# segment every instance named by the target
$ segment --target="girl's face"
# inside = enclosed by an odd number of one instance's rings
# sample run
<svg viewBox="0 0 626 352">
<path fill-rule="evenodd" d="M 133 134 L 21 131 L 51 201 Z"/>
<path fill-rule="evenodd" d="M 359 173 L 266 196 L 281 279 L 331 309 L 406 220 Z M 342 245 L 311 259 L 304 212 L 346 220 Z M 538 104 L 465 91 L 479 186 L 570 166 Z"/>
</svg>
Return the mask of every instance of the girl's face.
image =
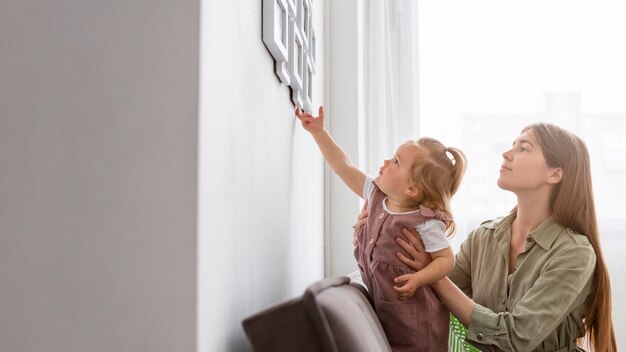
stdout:
<svg viewBox="0 0 626 352">
<path fill-rule="evenodd" d="M 408 196 L 406 192 L 410 187 L 415 187 L 410 180 L 410 175 L 411 167 L 415 161 L 423 152 L 415 142 L 406 142 L 399 147 L 394 155 L 389 159 L 385 160 L 381 167 L 378 175 L 373 182 L 390 198 L 396 200 L 400 200 Z"/>
<path fill-rule="evenodd" d="M 508 190 L 517 194 L 532 192 L 549 186 L 551 178 L 556 169 L 548 166 L 537 138 L 532 130 L 525 130 L 513 143 L 513 147 L 502 154 L 504 160 L 500 169 L 500 176 L 498 180 L 498 186 L 504 190 Z"/>
</svg>

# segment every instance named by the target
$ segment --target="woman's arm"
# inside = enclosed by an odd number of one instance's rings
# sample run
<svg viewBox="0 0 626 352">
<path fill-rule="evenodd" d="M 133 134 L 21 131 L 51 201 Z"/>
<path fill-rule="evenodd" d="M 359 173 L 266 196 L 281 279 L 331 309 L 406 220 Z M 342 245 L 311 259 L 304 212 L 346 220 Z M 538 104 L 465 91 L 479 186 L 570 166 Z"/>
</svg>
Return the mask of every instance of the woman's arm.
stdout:
<svg viewBox="0 0 626 352">
<path fill-rule="evenodd" d="M 353 227 L 353 238 L 352 242 L 355 247 L 358 243 L 357 233 L 360 228 L 367 222 L 368 212 L 368 200 L 366 200 L 358 216 L 357 221 Z"/>
<path fill-rule="evenodd" d="M 595 255 L 591 246 L 576 246 L 554 254 L 546 263 L 540 275 L 527 290 L 521 287 L 510 287 L 511 292 L 525 290 L 521 299 L 507 311 L 497 312 L 487 307 L 476 304 L 472 313 L 468 327 L 468 339 L 486 344 L 495 345 L 504 350 L 533 350 L 543 342 L 567 317 L 574 310 L 583 306 L 590 290 L 590 285 L 595 266 Z M 576 338 L 577 332 L 572 331 L 571 339 Z M 484 275 L 488 275 L 489 271 L 485 268 Z"/>
<path fill-rule="evenodd" d="M 458 319 L 462 323 L 466 326 L 469 324 L 470 319 L 475 303 L 468 297 L 453 283 L 447 278 L 431 283 L 431 287 L 435 290 L 439 298 Z M 427 270 L 431 263 L 430 255 L 426 252 L 423 244 L 415 228 L 410 230 L 403 229 L 403 234 L 408 242 L 399 237 L 395 240 L 413 259 L 408 258 L 400 252 L 396 253 L 398 259 L 411 268 L 419 273 L 422 269 Z M 402 278 L 402 276 L 396 279 Z"/>
<path fill-rule="evenodd" d="M 475 302 L 463 293 L 448 277 L 431 284 L 431 288 L 433 288 L 442 302 L 457 318 L 461 323 L 467 327 L 470 322 L 472 313 L 476 304 Z"/>
<path fill-rule="evenodd" d="M 402 300 L 412 297 L 416 290 L 419 287 L 433 283 L 446 277 L 446 276 L 454 267 L 454 257 L 451 248 L 450 247 L 430 253 L 432 259 L 431 263 L 422 269 L 414 273 L 402 275 L 394 279 L 395 283 L 402 286 L 393 286 L 398 298 Z"/>
<path fill-rule="evenodd" d="M 491 345 L 506 351 L 513 350 L 532 350 L 541 344 L 566 318 L 574 309 L 583 305 L 590 289 L 589 285 L 595 266 L 595 255 L 590 245 L 579 244 L 554 254 L 546 263 L 540 275 L 529 288 L 510 287 L 511 292 L 524 290 L 523 296 L 510 310 L 498 312 L 474 302 L 448 278 L 431 284 L 441 300 L 462 323 L 468 327 L 467 339 L 486 345 Z M 404 263 L 415 270 L 422 268 L 427 260 L 417 234 L 404 231 L 404 235 L 410 242 L 398 240 L 398 243 L 416 260 L 412 260 L 399 253 L 398 258 Z M 455 274 L 467 275 L 458 267 L 469 256 L 462 253 L 469 250 L 469 238 L 463 244 L 457 256 Z M 466 273 L 468 275 L 491 275 L 494 268 L 480 267 L 480 263 L 473 263 L 479 266 Z"/>
</svg>

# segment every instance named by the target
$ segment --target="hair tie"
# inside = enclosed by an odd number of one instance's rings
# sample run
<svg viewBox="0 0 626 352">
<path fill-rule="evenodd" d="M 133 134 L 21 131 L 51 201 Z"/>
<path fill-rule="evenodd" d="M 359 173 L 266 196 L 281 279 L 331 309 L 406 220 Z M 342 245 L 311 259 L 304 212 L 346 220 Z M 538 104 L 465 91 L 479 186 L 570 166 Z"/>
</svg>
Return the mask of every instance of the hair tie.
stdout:
<svg viewBox="0 0 626 352">
<path fill-rule="evenodd" d="M 456 159 L 454 156 L 454 155 L 448 147 L 444 147 L 444 153 L 446 156 L 451 162 L 453 166 L 456 164 Z"/>
</svg>

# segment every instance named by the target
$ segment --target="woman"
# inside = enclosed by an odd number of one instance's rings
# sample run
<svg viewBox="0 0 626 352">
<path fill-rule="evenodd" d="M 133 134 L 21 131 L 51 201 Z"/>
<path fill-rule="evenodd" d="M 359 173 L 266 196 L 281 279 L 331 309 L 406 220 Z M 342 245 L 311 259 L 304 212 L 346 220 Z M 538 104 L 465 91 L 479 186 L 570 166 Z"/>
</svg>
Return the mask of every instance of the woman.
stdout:
<svg viewBox="0 0 626 352">
<path fill-rule="evenodd" d="M 591 181 L 589 157 L 585 144 L 573 134 L 554 125 L 541 123 L 528 126 L 515 141 L 512 148 L 504 153 L 498 186 L 517 195 L 517 205 L 508 216 L 483 223 L 465 240 L 456 256 L 455 268 L 449 276 L 431 285 L 441 300 L 468 329 L 467 339 L 484 350 L 525 351 L 574 351 L 579 338 L 586 336 L 588 345 L 595 351 L 617 351 L 611 316 L 611 302 L 609 278 L 600 247 Z M 398 253 L 398 258 L 417 272 L 430 261 L 416 232 L 402 230 L 408 242 L 398 237 L 397 242 L 410 256 Z"/>
</svg>

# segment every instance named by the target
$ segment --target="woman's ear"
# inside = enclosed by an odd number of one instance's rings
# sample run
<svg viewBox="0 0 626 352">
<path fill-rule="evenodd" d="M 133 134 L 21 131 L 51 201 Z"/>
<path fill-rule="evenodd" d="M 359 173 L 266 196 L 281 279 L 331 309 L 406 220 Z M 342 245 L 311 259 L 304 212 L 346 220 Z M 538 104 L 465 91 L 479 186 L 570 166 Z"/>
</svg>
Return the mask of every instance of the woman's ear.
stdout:
<svg viewBox="0 0 626 352">
<path fill-rule="evenodd" d="M 557 167 L 552 170 L 552 172 L 547 181 L 548 184 L 557 184 L 561 182 L 563 177 L 563 171 L 561 167 Z"/>
</svg>

